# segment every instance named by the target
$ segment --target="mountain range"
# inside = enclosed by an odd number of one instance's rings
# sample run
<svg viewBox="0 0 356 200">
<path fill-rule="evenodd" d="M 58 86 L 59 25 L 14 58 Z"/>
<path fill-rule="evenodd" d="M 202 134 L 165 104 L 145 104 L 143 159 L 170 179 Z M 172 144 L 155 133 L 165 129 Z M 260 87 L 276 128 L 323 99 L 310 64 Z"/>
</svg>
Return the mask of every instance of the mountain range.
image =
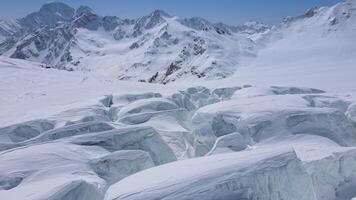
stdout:
<svg viewBox="0 0 356 200">
<path fill-rule="evenodd" d="M 170 15 L 164 11 L 158 10 L 137 19 L 124 19 L 114 16 L 100 16 L 87 6 L 80 6 L 77 10 L 61 2 L 54 2 L 43 5 L 40 10 L 17 20 L 0 20 L 0 54 L 8 57 L 40 62 L 47 68 L 55 68 L 69 70 L 79 70 L 85 72 L 94 72 L 98 75 L 102 75 L 121 80 L 134 80 L 143 82 L 166 83 L 184 79 L 219 79 L 228 77 L 235 73 L 239 67 L 248 65 L 258 54 L 260 49 L 287 37 L 291 37 L 302 32 L 315 32 L 315 39 L 325 37 L 333 32 L 343 32 L 347 25 L 355 21 L 354 1 L 350 0 L 329 8 L 315 8 L 298 17 L 287 17 L 278 25 L 272 26 L 252 21 L 247 22 L 240 26 L 232 26 L 221 23 L 213 23 L 198 17 L 181 19 Z M 352 33 L 356 32 L 352 28 Z"/>
</svg>

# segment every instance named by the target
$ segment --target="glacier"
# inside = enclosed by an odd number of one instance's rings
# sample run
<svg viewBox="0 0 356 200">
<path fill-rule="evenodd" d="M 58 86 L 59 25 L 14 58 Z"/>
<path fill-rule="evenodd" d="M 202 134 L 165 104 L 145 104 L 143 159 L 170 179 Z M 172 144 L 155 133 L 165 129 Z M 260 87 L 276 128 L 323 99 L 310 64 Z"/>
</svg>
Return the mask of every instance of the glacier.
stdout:
<svg viewBox="0 0 356 200">
<path fill-rule="evenodd" d="M 356 69 L 355 16 L 356 0 L 346 0 L 329 7 L 314 8 L 297 17 L 287 17 L 279 25 L 271 26 L 251 21 L 239 26 L 214 23 L 199 17 L 187 18 L 175 17 L 160 9 L 138 19 L 123 19 L 113 16 L 101 16 L 85 5 L 76 9 L 59 2 L 47 3 L 37 11 L 17 20 L 0 20 L 0 199 L 39 200 L 215 200 L 261 200 L 348 200 L 356 198 Z"/>
</svg>

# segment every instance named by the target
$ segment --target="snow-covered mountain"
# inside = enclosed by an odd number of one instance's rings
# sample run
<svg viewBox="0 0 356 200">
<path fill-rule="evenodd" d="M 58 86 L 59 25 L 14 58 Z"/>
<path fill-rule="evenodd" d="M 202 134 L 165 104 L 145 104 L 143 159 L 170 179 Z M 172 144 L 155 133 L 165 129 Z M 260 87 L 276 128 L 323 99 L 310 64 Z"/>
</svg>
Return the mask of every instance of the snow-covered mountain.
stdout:
<svg viewBox="0 0 356 200">
<path fill-rule="evenodd" d="M 254 22 L 248 22 L 241 26 L 231 26 L 198 18 L 181 19 L 159 10 L 138 19 L 122 19 L 112 16 L 100 16 L 85 5 L 75 10 L 62 3 L 48 3 L 37 12 L 22 19 L 0 21 L 3 54 L 0 57 L 0 199 L 41 200 L 212 200 L 256 200 L 260 199 L 283 200 L 348 200 L 356 198 L 356 57 L 355 24 L 356 0 L 348 0 L 331 7 L 315 8 L 298 17 L 289 17 L 273 28 Z M 146 82 L 167 83 L 171 84 L 151 84 Z"/>
<path fill-rule="evenodd" d="M 70 21 L 74 15 L 75 9 L 63 3 L 57 2 L 52 2 L 43 5 L 38 12 L 34 12 L 19 20 L 19 22 L 22 26 L 35 30 L 39 28 L 39 27 L 46 26 L 54 27 L 58 24 L 57 23 Z"/>
<path fill-rule="evenodd" d="M 199 17 L 182 19 L 172 16 L 161 10 L 157 10 L 146 16 L 136 19 L 123 19 L 113 16 L 100 16 L 87 6 L 81 6 L 76 10 L 62 3 L 49 3 L 42 6 L 40 10 L 16 21 L 3 20 L 0 24 L 0 55 L 44 63 L 44 67 L 83 71 L 112 79 L 148 82 L 166 83 L 178 80 L 195 79 L 219 79 L 229 77 L 242 67 L 255 68 L 256 63 L 273 62 L 267 66 L 284 64 L 291 61 L 289 57 L 295 58 L 300 57 L 320 60 L 320 52 L 339 54 L 332 59 L 342 60 L 346 51 L 350 56 L 355 47 L 353 36 L 355 32 L 355 0 L 349 0 L 330 7 L 315 8 L 298 17 L 287 17 L 282 23 L 271 28 L 267 25 L 251 21 L 239 26 L 232 26 L 221 23 L 213 23 Z M 271 51 L 272 56 L 265 59 L 267 50 L 279 45 L 287 50 L 277 56 Z M 331 52 L 341 47 L 347 49 L 336 52 Z"/>
<path fill-rule="evenodd" d="M 256 85 L 268 85 L 272 84 L 289 85 L 317 86 L 327 89 L 332 89 L 349 88 L 349 83 L 353 83 L 355 74 L 356 50 L 356 41 L 354 37 L 356 34 L 356 0 L 347 0 L 339 3 L 331 7 L 324 7 L 311 9 L 301 16 L 295 17 L 288 17 L 278 25 L 274 26 L 269 32 L 261 35 L 256 40 L 258 52 L 256 58 L 244 66 L 238 68 L 232 79 L 246 82 Z"/>
<path fill-rule="evenodd" d="M 215 24 L 200 18 L 181 19 L 171 16 L 164 11 L 158 10 L 138 19 L 122 19 L 112 16 L 99 16 L 92 10 L 84 5 L 76 10 L 62 3 L 47 3 L 38 11 L 18 20 L 16 25 L 20 27 L 21 31 L 13 28 L 9 31 L 19 33 L 15 36 L 10 37 L 5 31 L 2 38 L 8 38 L 0 44 L 0 52 L 6 56 L 34 61 L 42 62 L 48 67 L 71 70 L 89 71 L 103 75 L 108 74 L 113 78 L 165 83 L 184 78 L 200 78 L 215 79 L 224 78 L 232 74 L 245 57 L 251 57 L 255 56 L 254 43 L 246 34 L 250 36 L 267 31 L 270 27 L 254 23 L 237 27 L 226 25 L 221 23 Z"/>
<path fill-rule="evenodd" d="M 3 42 L 6 38 L 11 36 L 21 31 L 21 27 L 19 23 L 15 20 L 7 19 L 3 19 L 5 20 L 0 20 L 0 42 Z"/>
</svg>

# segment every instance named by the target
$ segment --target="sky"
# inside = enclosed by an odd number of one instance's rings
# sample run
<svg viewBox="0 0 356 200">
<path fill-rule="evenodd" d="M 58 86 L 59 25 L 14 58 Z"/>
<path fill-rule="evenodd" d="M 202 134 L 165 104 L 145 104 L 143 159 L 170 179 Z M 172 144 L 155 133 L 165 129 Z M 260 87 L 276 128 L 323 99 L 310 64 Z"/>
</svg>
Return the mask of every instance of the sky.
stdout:
<svg viewBox="0 0 356 200">
<path fill-rule="evenodd" d="M 253 20 L 269 24 L 275 24 L 279 22 L 286 16 L 296 16 L 302 14 L 310 8 L 318 6 L 332 6 L 342 0 L 58 0 L 76 8 L 81 5 L 86 5 L 90 7 L 100 15 L 113 15 L 125 18 L 136 18 L 147 14 L 156 9 L 160 9 L 164 10 L 172 15 L 180 17 L 201 17 L 209 20 L 213 22 L 222 22 L 233 25 L 239 25 L 249 20 Z M 46 0 L 0 0 L 0 18 L 20 18 L 31 12 L 38 10 L 41 5 L 50 1 Z"/>
</svg>

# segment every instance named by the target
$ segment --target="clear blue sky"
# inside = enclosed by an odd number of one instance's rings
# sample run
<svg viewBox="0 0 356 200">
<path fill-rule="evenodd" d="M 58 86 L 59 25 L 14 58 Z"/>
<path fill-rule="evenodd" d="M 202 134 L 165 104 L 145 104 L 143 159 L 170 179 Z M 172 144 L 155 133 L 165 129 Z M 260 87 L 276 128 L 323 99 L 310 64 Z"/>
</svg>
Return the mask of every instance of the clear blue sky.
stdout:
<svg viewBox="0 0 356 200">
<path fill-rule="evenodd" d="M 133 18 L 147 14 L 156 9 L 162 9 L 173 15 L 181 17 L 188 17 L 197 16 L 202 17 L 214 22 L 222 22 L 234 25 L 240 24 L 248 20 L 254 20 L 266 23 L 273 24 L 280 22 L 283 17 L 288 16 L 295 16 L 303 13 L 308 9 L 317 6 L 329 6 L 341 1 L 339 0 L 60 0 L 76 8 L 80 5 L 87 5 L 93 9 L 98 13 L 102 15 L 115 15 L 121 17 Z M 40 6 L 49 0 L 0 0 L 0 18 L 19 18 L 33 11 L 38 10 Z"/>
</svg>

